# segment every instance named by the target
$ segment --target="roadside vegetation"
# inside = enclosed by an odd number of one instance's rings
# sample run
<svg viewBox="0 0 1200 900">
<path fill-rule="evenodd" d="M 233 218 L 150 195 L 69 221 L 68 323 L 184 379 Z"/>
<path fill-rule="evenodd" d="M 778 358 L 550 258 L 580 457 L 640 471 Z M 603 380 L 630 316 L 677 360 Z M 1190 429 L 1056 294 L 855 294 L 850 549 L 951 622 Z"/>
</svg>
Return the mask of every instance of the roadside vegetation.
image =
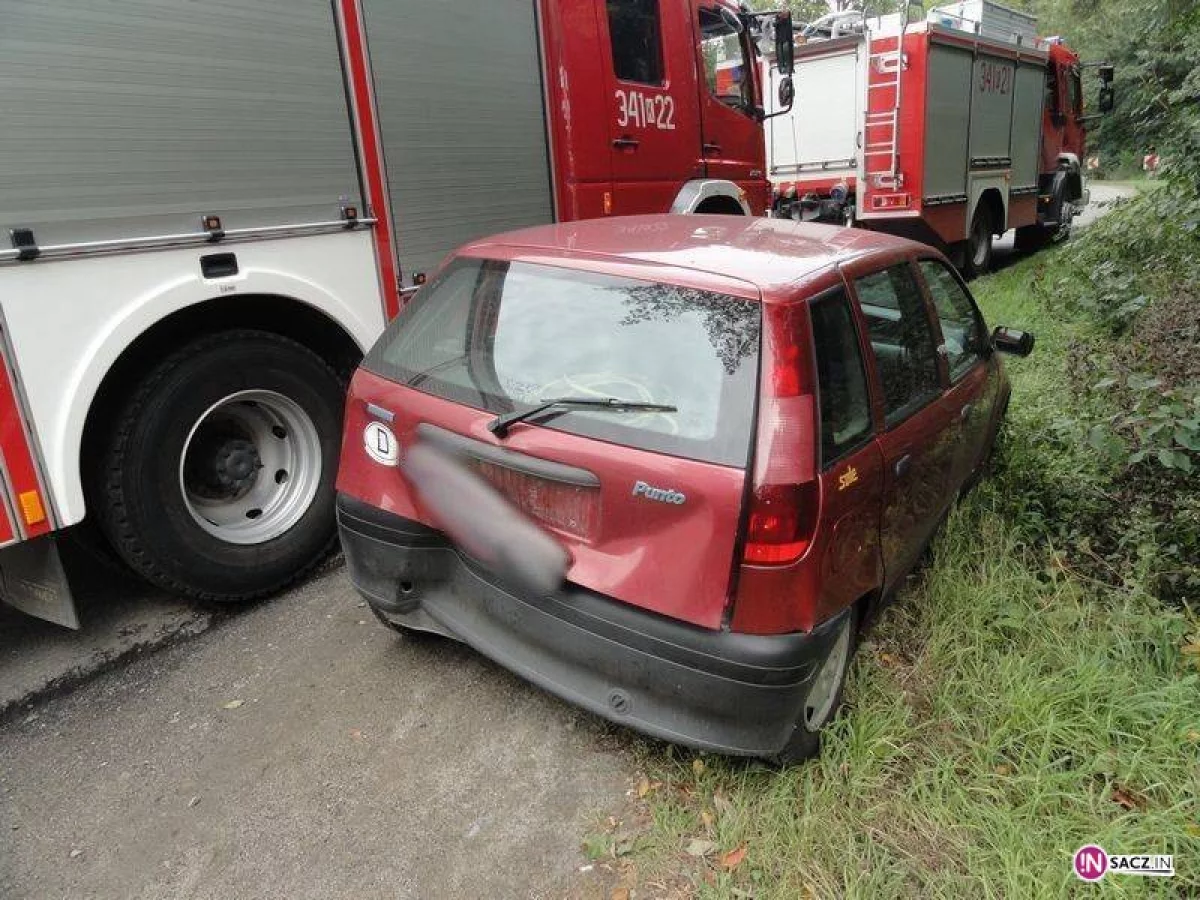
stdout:
<svg viewBox="0 0 1200 900">
<path fill-rule="evenodd" d="M 1006 361 L 1015 392 L 989 477 L 956 509 L 925 567 L 866 637 L 849 680 L 845 710 L 829 731 L 821 759 L 783 772 L 628 737 L 643 772 L 627 815 L 598 824 L 584 849 L 613 874 L 613 897 L 1055 897 L 1101 890 L 1107 896 L 1200 896 L 1200 262 L 1200 7 L 1188 0 L 1012 0 L 1040 15 L 1044 33 L 1064 33 L 1087 60 L 1117 64 L 1116 113 L 1092 125 L 1090 144 L 1110 175 L 1133 170 L 1151 145 L 1163 156 L 1162 175 L 1080 237 L 972 285 L 989 322 L 1034 330 L 1039 341 L 1031 358 Z M 1084 887 L 1072 874 L 1072 853 L 1089 841 L 1114 852 L 1173 853 L 1175 880 L 1109 876 L 1099 888 Z M 800 17 L 824 5 L 793 0 Z"/>
<path fill-rule="evenodd" d="M 644 775 L 628 816 L 600 826 L 584 847 L 636 896 L 756 897 L 1060 897 L 1076 888 L 1071 855 L 1089 841 L 1114 852 L 1174 853 L 1179 874 L 1174 880 L 1109 877 L 1103 887 L 1107 896 L 1188 896 L 1200 891 L 1200 452 L 1200 227 L 1200 202 L 1179 213 L 1179 198 L 1154 189 L 1125 204 L 1069 245 L 1033 257 L 973 285 L 989 322 L 1035 330 L 1039 344 L 1031 358 L 1007 361 L 1015 392 L 991 474 L 954 513 L 931 558 L 861 645 L 842 715 L 829 731 L 820 760 L 784 771 L 634 740 Z"/>
</svg>

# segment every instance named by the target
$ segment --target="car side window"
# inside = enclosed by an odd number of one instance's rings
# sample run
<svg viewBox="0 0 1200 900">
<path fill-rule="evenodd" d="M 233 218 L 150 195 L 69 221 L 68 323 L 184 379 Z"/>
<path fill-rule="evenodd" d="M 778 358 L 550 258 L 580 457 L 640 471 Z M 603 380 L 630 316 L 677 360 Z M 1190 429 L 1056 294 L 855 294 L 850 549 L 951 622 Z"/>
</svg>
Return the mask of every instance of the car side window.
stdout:
<svg viewBox="0 0 1200 900">
<path fill-rule="evenodd" d="M 614 72 L 619 80 L 652 85 L 664 84 L 659 9 L 659 0 L 606 0 Z"/>
<path fill-rule="evenodd" d="M 855 290 L 866 321 L 872 349 L 883 390 L 886 423 L 897 423 L 941 393 L 934 340 L 923 297 L 911 267 L 905 263 L 861 277 L 855 281 Z"/>
<path fill-rule="evenodd" d="M 810 312 L 818 378 L 821 432 L 821 465 L 825 468 L 858 446 L 872 433 L 870 401 L 863 360 L 851 309 L 844 290 L 839 289 L 815 299 L 810 305 Z"/>
<path fill-rule="evenodd" d="M 981 317 L 973 302 L 955 277 L 943 263 L 932 260 L 921 260 L 919 266 L 932 298 L 941 328 L 943 344 L 952 382 L 958 379 L 983 357 L 985 344 L 984 327 Z"/>
</svg>

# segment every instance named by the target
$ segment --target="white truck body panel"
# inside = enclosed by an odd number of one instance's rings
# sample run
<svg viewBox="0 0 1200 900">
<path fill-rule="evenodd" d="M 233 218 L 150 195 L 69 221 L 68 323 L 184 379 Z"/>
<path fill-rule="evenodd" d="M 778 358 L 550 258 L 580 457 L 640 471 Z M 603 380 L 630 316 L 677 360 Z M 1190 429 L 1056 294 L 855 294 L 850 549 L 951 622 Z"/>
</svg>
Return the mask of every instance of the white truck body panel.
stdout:
<svg viewBox="0 0 1200 900">
<path fill-rule="evenodd" d="M 796 94 L 791 111 L 767 121 L 768 137 L 767 141 L 769 176 L 773 182 L 780 183 L 802 174 L 809 177 L 853 175 L 860 155 L 859 138 L 863 114 L 863 42 L 852 38 L 831 48 L 831 53 L 797 60 L 794 82 Z M 768 112 L 776 111 L 779 73 L 771 67 L 768 97 Z"/>
<path fill-rule="evenodd" d="M 110 367 L 139 335 L 171 313 L 219 296 L 261 294 L 291 297 L 313 307 L 338 322 L 365 351 L 384 328 L 372 236 L 366 229 L 283 239 L 221 243 L 220 252 L 233 252 L 238 258 L 239 274 L 212 282 L 202 277 L 198 258 L 215 250 L 208 246 L 0 266 L 0 307 L 15 350 L 15 358 L 43 456 L 51 502 L 63 527 L 80 522 L 86 511 L 79 463 L 83 429 L 91 402 Z"/>
</svg>

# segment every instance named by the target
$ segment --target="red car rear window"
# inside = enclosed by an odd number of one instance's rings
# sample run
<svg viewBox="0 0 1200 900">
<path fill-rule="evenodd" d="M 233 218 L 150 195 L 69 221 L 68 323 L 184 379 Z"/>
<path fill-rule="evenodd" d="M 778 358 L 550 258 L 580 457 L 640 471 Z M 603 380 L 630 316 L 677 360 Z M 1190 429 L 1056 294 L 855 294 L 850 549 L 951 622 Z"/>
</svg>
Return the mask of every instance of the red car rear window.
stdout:
<svg viewBox="0 0 1200 900">
<path fill-rule="evenodd" d="M 748 457 L 757 378 L 761 322 L 759 303 L 673 285 L 527 263 L 461 258 L 421 291 L 385 333 L 364 363 L 369 370 L 433 395 L 498 414 L 529 408 L 554 397 L 608 397 L 676 406 L 674 413 L 568 411 L 544 422 L 544 426 L 624 445 L 727 465 L 745 466 Z"/>
</svg>

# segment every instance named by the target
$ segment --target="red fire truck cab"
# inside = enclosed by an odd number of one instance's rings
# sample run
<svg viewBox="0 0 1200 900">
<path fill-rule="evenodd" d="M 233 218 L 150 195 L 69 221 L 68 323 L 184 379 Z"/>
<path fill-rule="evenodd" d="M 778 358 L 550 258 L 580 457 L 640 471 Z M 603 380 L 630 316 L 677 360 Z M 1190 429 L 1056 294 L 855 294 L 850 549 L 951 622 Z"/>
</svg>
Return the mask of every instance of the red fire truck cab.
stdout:
<svg viewBox="0 0 1200 900">
<path fill-rule="evenodd" d="M 993 238 L 1015 227 L 1020 244 L 1030 247 L 1066 237 L 1074 212 L 1088 201 L 1080 163 L 1084 157 L 1085 121 L 1079 57 L 1058 38 L 1040 39 L 1033 17 L 986 0 L 965 0 L 930 12 L 924 21 L 910 22 L 901 14 L 868 19 L 859 12 L 834 13 L 806 26 L 795 54 L 795 102 L 789 114 L 769 120 L 768 157 L 776 213 L 794 218 L 844 222 L 913 238 L 946 249 L 967 276 L 989 268 Z M 1112 106 L 1111 67 L 1101 66 L 1101 111 Z"/>
</svg>

